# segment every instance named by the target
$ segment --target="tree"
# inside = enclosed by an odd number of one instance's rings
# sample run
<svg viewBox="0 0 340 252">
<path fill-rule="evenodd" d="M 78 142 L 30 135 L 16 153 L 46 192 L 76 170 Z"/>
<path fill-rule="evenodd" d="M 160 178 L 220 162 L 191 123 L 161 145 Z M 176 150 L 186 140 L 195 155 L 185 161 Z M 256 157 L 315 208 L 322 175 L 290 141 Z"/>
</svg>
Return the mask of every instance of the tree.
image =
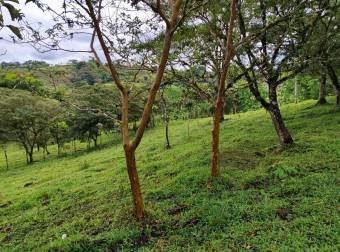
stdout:
<svg viewBox="0 0 340 252">
<path fill-rule="evenodd" d="M 52 122 L 51 123 L 49 127 L 50 134 L 52 138 L 57 145 L 57 149 L 58 155 L 59 157 L 61 154 L 61 149 L 67 141 L 68 140 L 69 132 L 69 128 L 66 122 L 64 116 L 65 118 L 64 113 L 61 113 L 60 116 L 59 116 Z"/>
<path fill-rule="evenodd" d="M 72 28 L 77 25 L 84 29 L 84 24 L 89 24 L 93 29 L 91 44 L 91 51 L 100 65 L 100 59 L 95 49 L 94 44 L 95 39 L 97 39 L 102 50 L 106 61 L 106 65 L 102 65 L 110 74 L 121 95 L 121 113 L 122 117 L 121 124 L 123 139 L 123 144 L 125 153 L 127 170 L 129 176 L 136 216 L 140 219 L 144 218 L 145 212 L 135 158 L 135 152 L 140 143 L 149 120 L 158 89 L 159 90 L 170 52 L 171 42 L 174 34 L 184 17 L 184 11 L 188 6 L 190 1 L 186 1 L 184 6 L 184 0 L 177 0 L 170 4 L 159 1 L 137 0 L 129 1 L 138 11 L 151 11 L 159 17 L 165 23 L 164 40 L 164 44 L 160 54 L 160 58 L 153 85 L 150 88 L 148 98 L 143 110 L 139 126 L 134 139 L 130 141 L 129 130 L 129 96 L 131 87 L 124 85 L 120 78 L 115 64 L 111 56 L 111 52 L 115 52 L 118 57 L 125 54 L 126 48 L 124 42 L 128 42 L 126 38 L 120 38 L 119 33 L 113 34 L 114 38 L 110 39 L 111 32 L 121 29 L 125 36 L 132 35 L 131 38 L 135 38 L 135 34 L 142 31 L 141 26 L 144 23 L 137 19 L 127 20 L 132 17 L 126 14 L 119 4 L 120 20 L 113 18 L 103 18 L 103 0 L 96 1 L 86 0 L 84 1 L 64 1 L 64 9 L 69 9 L 57 17 L 63 20 L 61 23 L 66 24 Z M 56 38 L 51 31 L 49 38 Z M 57 43 L 53 49 L 61 49 Z M 111 7 L 116 7 L 112 1 Z M 146 25 L 152 23 L 147 21 Z M 117 44 L 112 42 L 117 40 Z M 132 27 L 133 32 L 129 30 Z M 72 33 L 69 37 L 73 37 Z M 72 17 L 70 18 L 70 12 Z"/>
<path fill-rule="evenodd" d="M 320 76 L 320 88 L 318 104 L 322 104 L 326 103 L 326 96 L 327 95 L 326 84 L 327 74 L 333 85 L 336 92 L 336 104 L 340 105 L 340 85 L 339 83 L 337 69 L 339 69 L 339 54 L 340 50 L 339 43 L 339 33 L 340 29 L 339 25 L 340 18 L 339 5 L 337 1 L 329 1 L 328 5 L 324 5 L 324 17 L 315 26 L 312 35 L 312 39 L 308 43 L 308 49 L 306 53 L 311 56 L 311 63 L 308 68 L 308 72 L 312 73 L 317 72 Z"/>
<path fill-rule="evenodd" d="M 149 92 L 149 95 L 142 114 L 139 126 L 134 139 L 130 140 L 128 129 L 128 124 L 129 90 L 122 84 L 115 67 L 110 54 L 108 45 L 105 41 L 100 24 L 101 19 L 100 10 L 101 1 L 99 1 L 99 11 L 95 11 L 93 3 L 89 0 L 86 0 L 87 9 L 93 23 L 94 29 L 104 53 L 110 72 L 115 83 L 120 91 L 122 98 L 122 122 L 123 144 L 125 152 L 126 162 L 128 173 L 129 175 L 136 215 L 138 219 L 144 218 L 145 212 L 144 208 L 135 158 L 135 152 L 141 141 L 146 127 L 148 123 L 158 90 L 159 90 L 170 52 L 171 42 L 174 34 L 181 22 L 180 14 L 183 18 L 182 6 L 184 1 L 180 0 L 177 0 L 173 3 L 163 4 L 159 1 L 156 3 L 149 1 L 131 1 L 136 6 L 144 4 L 160 16 L 165 23 L 166 27 L 164 34 L 164 43 L 154 82 Z M 170 13 L 170 17 L 167 17 L 168 13 Z"/>
<path fill-rule="evenodd" d="M 265 1 L 261 0 L 258 2 L 244 2 L 238 5 L 238 20 L 239 27 L 238 31 L 240 35 L 242 45 L 237 52 L 237 63 L 242 70 L 246 72 L 245 77 L 248 83 L 248 87 L 255 97 L 258 102 L 269 112 L 281 146 L 285 147 L 293 144 L 293 139 L 285 124 L 280 111 L 277 92 L 278 87 L 304 70 L 308 65 L 308 56 L 303 53 L 310 38 L 315 25 L 323 16 L 323 9 L 326 1 L 303 1 L 297 5 L 294 1 Z M 265 82 L 268 92 L 267 100 L 259 89 L 261 82 Z M 247 38 L 253 38 L 250 44 Z M 255 19 L 252 17 L 260 17 Z"/>
<path fill-rule="evenodd" d="M 0 94 L 1 98 L 0 103 L 1 110 L 0 111 L 0 116 L 2 119 L 0 122 L 0 128 L 6 135 L 11 137 L 11 140 L 21 143 L 25 150 L 28 164 L 33 164 L 33 154 L 34 146 L 44 137 L 46 143 L 46 140 L 45 134 L 48 134 L 48 128 L 49 124 L 59 114 L 59 106 L 57 101 L 46 99 L 39 96 L 33 95 L 27 91 L 17 90 L 0 89 Z"/>
<path fill-rule="evenodd" d="M 97 140 L 102 130 L 109 131 L 119 126 L 118 121 L 120 117 L 119 102 L 119 95 L 112 85 L 95 85 L 93 86 L 85 86 L 73 89 L 71 93 L 66 97 L 64 103 L 68 109 L 69 114 L 65 119 L 70 131 L 70 134 L 75 138 L 86 141 L 93 141 L 96 148 L 97 146 Z M 53 131 L 56 137 L 57 133 L 62 133 L 64 127 L 60 128 L 60 123 L 63 124 L 63 121 L 59 122 L 57 121 Z M 100 123 L 101 127 L 97 127 Z"/>
<path fill-rule="evenodd" d="M 230 17 L 227 36 L 227 39 L 225 43 L 222 70 L 220 75 L 220 79 L 217 96 L 215 100 L 215 105 L 213 118 L 212 139 L 212 150 L 211 171 L 211 175 L 216 178 L 219 174 L 219 144 L 220 124 L 223 107 L 224 102 L 223 99 L 225 93 L 226 81 L 227 80 L 230 63 L 234 55 L 233 33 L 235 21 L 237 13 L 237 1 L 233 0 L 231 3 L 230 12 Z"/>
<path fill-rule="evenodd" d="M 160 93 L 159 98 L 157 101 L 157 107 L 159 107 L 159 112 L 161 113 L 161 117 L 165 125 L 165 135 L 166 145 L 166 149 L 170 149 L 171 147 L 169 135 L 169 125 L 170 119 L 169 110 L 170 106 L 169 101 L 166 96 L 165 92 L 166 86 L 163 86 Z"/>
</svg>

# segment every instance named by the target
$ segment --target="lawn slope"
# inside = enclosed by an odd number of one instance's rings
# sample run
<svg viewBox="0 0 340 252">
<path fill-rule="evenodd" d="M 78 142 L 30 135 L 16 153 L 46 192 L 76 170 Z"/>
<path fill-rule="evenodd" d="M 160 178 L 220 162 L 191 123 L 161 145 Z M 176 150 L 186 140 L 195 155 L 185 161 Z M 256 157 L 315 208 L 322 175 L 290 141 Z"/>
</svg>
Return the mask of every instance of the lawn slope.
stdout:
<svg viewBox="0 0 340 252">
<path fill-rule="evenodd" d="M 122 146 L 116 145 L 94 151 L 71 155 L 58 159 L 54 156 L 30 166 L 24 166 L 22 150 L 13 148 L 9 151 L 19 158 L 9 170 L 0 170 L 0 251 L 137 251 L 236 251 L 340 251 L 339 191 L 340 141 L 340 111 L 329 105 L 314 107 L 315 101 L 283 106 L 283 116 L 297 144 L 285 151 L 279 151 L 276 147 L 277 139 L 268 115 L 263 110 L 228 116 L 221 129 L 221 178 L 210 182 L 210 163 L 211 119 L 171 122 L 171 150 L 165 150 L 164 129 L 160 127 L 147 132 L 137 153 L 137 162 L 148 216 L 143 223 L 137 223 L 132 216 L 130 191 L 124 161 Z M 0 166 L 5 161 L 0 158 Z"/>
</svg>

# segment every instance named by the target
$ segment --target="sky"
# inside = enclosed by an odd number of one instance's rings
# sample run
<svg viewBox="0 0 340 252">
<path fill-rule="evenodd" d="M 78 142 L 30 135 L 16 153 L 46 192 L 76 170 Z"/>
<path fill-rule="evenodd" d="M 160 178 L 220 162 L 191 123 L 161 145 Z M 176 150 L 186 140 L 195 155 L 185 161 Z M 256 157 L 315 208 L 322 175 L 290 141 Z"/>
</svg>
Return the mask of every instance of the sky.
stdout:
<svg viewBox="0 0 340 252">
<path fill-rule="evenodd" d="M 15 43 L 17 44 L 1 39 L 0 40 L 0 51 L 2 54 L 5 50 L 7 52 L 5 54 L 0 56 L 0 62 L 4 61 L 9 62 L 24 62 L 28 60 L 40 60 L 45 61 L 51 64 L 62 64 L 67 62 L 72 59 L 83 60 L 88 59 L 91 55 L 88 53 L 73 53 L 61 51 L 56 51 L 44 53 L 39 52 L 29 44 Z M 28 22 L 32 24 L 38 24 L 40 21 L 44 26 L 49 27 L 53 23 L 51 15 L 47 12 L 43 12 L 33 4 L 31 3 L 24 5 L 25 0 L 20 0 L 20 5 L 18 6 L 21 10 L 25 17 Z M 75 48 L 79 50 L 89 50 L 89 38 L 83 37 L 76 37 L 71 41 L 68 42 L 67 47 L 70 48 Z M 62 6 L 63 0 L 45 0 L 44 2 L 55 8 L 60 9 Z M 0 37 L 8 38 L 9 33 L 8 29 L 2 29 L 0 32 Z M 5 21 L 8 25 L 9 16 L 5 14 Z"/>
</svg>

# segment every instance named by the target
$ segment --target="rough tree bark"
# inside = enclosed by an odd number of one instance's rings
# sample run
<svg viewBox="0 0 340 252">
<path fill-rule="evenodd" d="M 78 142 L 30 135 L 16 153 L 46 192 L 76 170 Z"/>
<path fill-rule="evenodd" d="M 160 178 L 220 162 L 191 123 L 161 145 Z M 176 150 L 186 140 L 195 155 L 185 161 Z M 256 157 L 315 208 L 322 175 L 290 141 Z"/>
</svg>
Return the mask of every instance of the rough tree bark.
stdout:
<svg viewBox="0 0 340 252">
<path fill-rule="evenodd" d="M 169 55 L 173 35 L 177 28 L 178 24 L 178 18 L 183 1 L 184 0 L 178 0 L 171 4 L 172 14 L 170 18 L 166 17 L 164 13 L 159 8 L 159 6 L 154 6 L 152 7 L 154 11 L 158 12 L 166 24 L 166 30 L 164 36 L 163 47 L 154 83 L 149 91 L 149 95 L 142 114 L 139 126 L 134 139 L 130 141 L 129 136 L 128 120 L 129 96 L 129 90 L 121 82 L 111 57 L 109 49 L 106 44 L 100 25 L 100 10 L 98 14 L 94 10 L 93 2 L 90 0 L 86 0 L 86 5 L 93 23 L 94 29 L 100 44 L 107 62 L 107 67 L 112 76 L 113 79 L 122 96 L 122 126 L 123 144 L 125 153 L 127 169 L 131 187 L 136 217 L 140 220 L 144 218 L 145 212 L 135 159 L 135 152 L 140 143 L 149 120 L 158 90 L 159 90 Z M 91 47 L 98 62 L 100 61 L 93 47 Z M 98 9 L 102 9 L 100 5 Z M 98 4 L 101 5 L 101 0 Z"/>
<path fill-rule="evenodd" d="M 319 96 L 317 104 L 320 105 L 326 104 L 327 103 L 326 96 L 327 96 L 326 81 L 327 80 L 326 75 L 324 72 L 323 75 L 322 73 L 320 77 L 319 90 Z"/>
<path fill-rule="evenodd" d="M 212 141 L 212 151 L 211 170 L 211 174 L 214 178 L 219 176 L 219 141 L 220 129 L 221 117 L 223 110 L 223 99 L 225 91 L 227 75 L 229 70 L 230 62 L 234 55 L 233 38 L 233 32 L 237 11 L 236 4 L 237 6 L 237 0 L 233 0 L 231 4 L 230 11 L 230 17 L 227 38 L 226 46 L 224 54 L 224 59 L 219 86 L 218 93 L 216 98 L 213 118 Z"/>
<path fill-rule="evenodd" d="M 282 117 L 277 98 L 277 94 L 276 89 L 277 88 L 273 87 L 269 89 L 269 93 L 270 103 L 268 107 L 267 106 L 267 111 L 269 112 L 275 129 L 279 138 L 280 145 L 283 147 L 286 147 L 292 144 L 293 144 L 293 139 L 285 125 L 284 121 Z"/>
</svg>

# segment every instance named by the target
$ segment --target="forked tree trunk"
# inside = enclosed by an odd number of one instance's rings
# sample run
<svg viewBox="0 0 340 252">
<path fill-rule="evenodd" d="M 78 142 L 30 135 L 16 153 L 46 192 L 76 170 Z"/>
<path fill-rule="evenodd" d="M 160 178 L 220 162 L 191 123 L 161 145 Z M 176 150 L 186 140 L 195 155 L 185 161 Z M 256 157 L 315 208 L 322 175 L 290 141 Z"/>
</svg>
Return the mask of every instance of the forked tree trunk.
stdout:
<svg viewBox="0 0 340 252">
<path fill-rule="evenodd" d="M 237 12 L 236 5 L 238 0 L 233 0 L 230 9 L 231 16 L 230 14 L 229 27 L 227 37 L 227 41 L 225 50 L 224 54 L 224 58 L 221 76 L 219 84 L 218 93 L 216 98 L 213 118 L 212 139 L 212 148 L 211 171 L 211 177 L 219 177 L 219 154 L 220 126 L 223 110 L 223 106 L 224 104 L 223 99 L 225 91 L 226 81 L 229 69 L 230 62 L 234 55 L 233 40 L 233 30 Z"/>
<path fill-rule="evenodd" d="M 322 74 L 320 78 L 320 81 L 319 86 L 320 84 L 319 91 L 319 96 L 317 104 L 320 105 L 326 104 L 327 102 L 326 98 L 327 94 L 326 82 L 327 78 L 326 79 L 326 74 Z"/>
<path fill-rule="evenodd" d="M 122 127 L 123 143 L 125 152 L 127 169 L 128 171 L 136 215 L 138 219 L 143 219 L 145 215 L 144 206 L 137 171 L 135 157 L 135 152 L 141 141 L 143 136 L 152 112 L 152 108 L 155 101 L 156 96 L 161 84 L 168 59 L 173 35 L 179 24 L 179 20 L 180 10 L 184 0 L 177 0 L 169 6 L 172 10 L 172 14 L 169 20 L 166 16 L 162 16 L 166 23 L 166 29 L 164 36 L 163 47 L 154 83 L 149 91 L 149 95 L 142 114 L 139 127 L 138 128 L 134 140 L 130 142 L 129 135 L 129 118 L 128 120 L 129 106 L 129 91 L 121 82 L 110 54 L 110 51 L 106 44 L 101 28 L 100 22 L 101 18 L 100 13 L 101 5 L 102 1 L 99 1 L 99 10 L 97 14 L 94 8 L 93 1 L 89 0 L 85 0 L 86 5 L 88 8 L 88 12 L 92 20 L 94 28 L 94 31 L 91 44 L 91 48 L 98 63 L 100 63 L 100 59 L 97 54 L 93 45 L 95 36 L 96 34 L 107 62 L 107 67 L 103 67 L 108 70 L 109 70 L 114 81 L 122 96 Z M 156 6 L 155 12 L 161 12 L 160 7 Z"/>
<path fill-rule="evenodd" d="M 145 214 L 145 211 L 142 196 L 139 180 L 136 164 L 135 155 L 135 150 L 133 150 L 126 148 L 125 151 L 126 162 L 130 183 L 133 199 L 135 210 L 136 217 L 139 219 L 143 218 Z"/>
<path fill-rule="evenodd" d="M 294 143 L 293 139 L 285 125 L 284 121 L 282 117 L 277 98 L 276 88 L 272 86 L 269 90 L 269 94 L 270 102 L 269 106 L 267 107 L 267 111 L 269 112 L 275 129 L 279 138 L 280 145 L 283 147 L 286 147 Z"/>
</svg>

